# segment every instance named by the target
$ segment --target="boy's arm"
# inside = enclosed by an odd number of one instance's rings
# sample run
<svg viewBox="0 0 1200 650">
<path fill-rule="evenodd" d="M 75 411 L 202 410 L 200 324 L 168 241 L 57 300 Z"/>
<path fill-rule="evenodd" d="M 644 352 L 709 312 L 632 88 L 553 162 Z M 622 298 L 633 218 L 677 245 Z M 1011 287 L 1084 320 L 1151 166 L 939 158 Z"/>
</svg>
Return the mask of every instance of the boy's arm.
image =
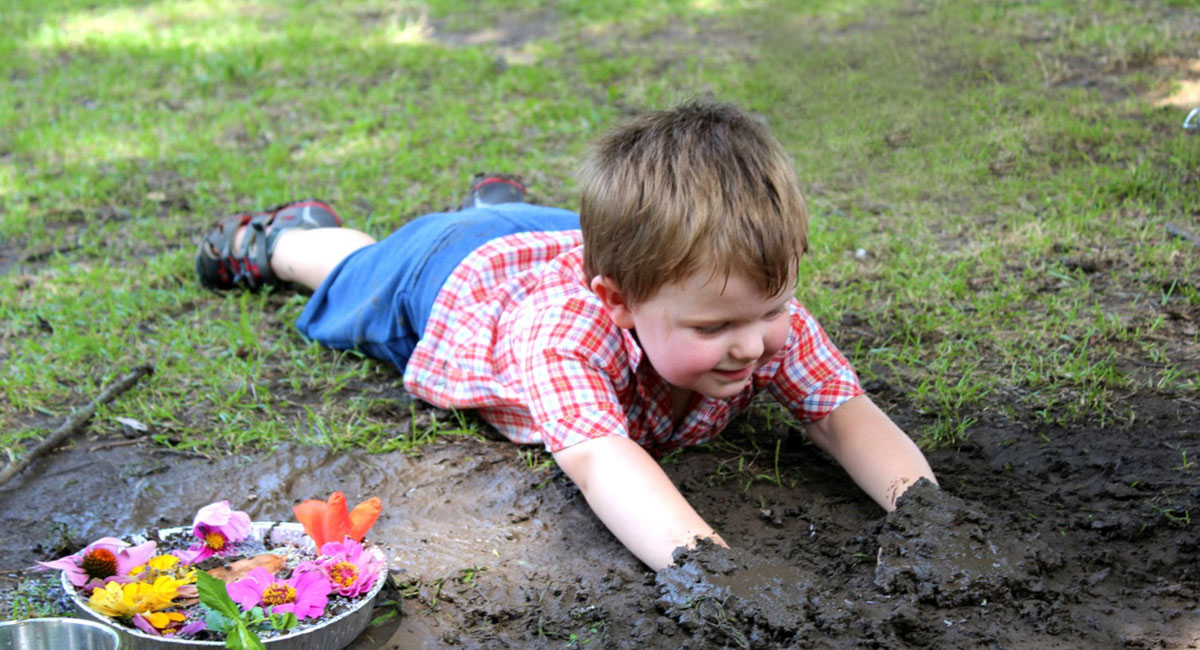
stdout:
<svg viewBox="0 0 1200 650">
<path fill-rule="evenodd" d="M 591 508 L 612 533 L 633 553 L 654 571 L 672 564 L 672 551 L 679 546 L 693 546 L 697 538 L 707 537 L 724 546 L 723 541 L 686 501 L 656 461 L 636 442 L 622 436 L 604 436 L 574 445 L 553 454 L 557 463 L 581 490 Z"/>
<path fill-rule="evenodd" d="M 860 395 L 843 403 L 822 419 L 806 426 L 811 440 L 820 448 L 835 458 L 863 490 L 888 511 L 894 510 L 896 499 L 912 484 L 923 476 L 936 483 L 932 470 L 921 451 L 905 433 L 865 395 Z"/>
</svg>

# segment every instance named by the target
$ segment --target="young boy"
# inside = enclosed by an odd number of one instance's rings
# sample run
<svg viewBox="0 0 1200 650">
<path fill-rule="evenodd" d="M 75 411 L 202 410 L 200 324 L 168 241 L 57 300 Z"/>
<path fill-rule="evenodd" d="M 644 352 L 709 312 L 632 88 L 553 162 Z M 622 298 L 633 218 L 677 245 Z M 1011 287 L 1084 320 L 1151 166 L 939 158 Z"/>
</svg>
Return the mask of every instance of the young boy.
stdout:
<svg viewBox="0 0 1200 650">
<path fill-rule="evenodd" d="M 460 211 L 421 216 L 381 242 L 345 227 L 329 206 L 313 200 L 226 219 L 201 243 L 196 266 L 204 285 L 219 289 L 294 281 L 316 290 L 297 324 L 303 335 L 337 349 L 355 349 L 397 365 L 411 394 L 442 408 L 473 408 L 513 442 L 543 444 L 615 537 L 654 570 L 671 564 L 673 550 L 705 537 L 724 543 L 683 498 L 652 456 L 712 439 L 764 389 L 805 424 L 812 441 L 835 458 L 865 492 L 888 511 L 909 484 L 934 474 L 918 448 L 864 393 L 850 365 L 793 295 L 799 259 L 807 247 L 807 212 L 789 157 L 763 124 L 731 105 L 693 102 L 666 111 L 648 113 L 619 126 L 595 143 L 581 168 L 581 214 L 523 203 L 524 187 L 506 175 L 480 178 Z"/>
</svg>

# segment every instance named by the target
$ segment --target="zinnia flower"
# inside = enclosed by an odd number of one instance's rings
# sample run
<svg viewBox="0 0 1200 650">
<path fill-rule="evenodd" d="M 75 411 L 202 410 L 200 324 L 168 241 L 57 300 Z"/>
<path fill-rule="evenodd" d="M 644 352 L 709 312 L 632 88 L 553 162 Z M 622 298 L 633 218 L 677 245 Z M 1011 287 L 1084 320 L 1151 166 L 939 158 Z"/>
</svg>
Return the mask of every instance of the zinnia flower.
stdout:
<svg viewBox="0 0 1200 650">
<path fill-rule="evenodd" d="M 317 570 L 304 571 L 299 566 L 290 579 L 278 579 L 261 566 L 250 571 L 245 578 L 228 584 L 227 589 L 230 597 L 246 611 L 258 606 L 271 607 L 274 613 L 293 612 L 298 619 L 319 617 L 323 614 L 331 591 L 330 585 L 324 574 Z"/>
<path fill-rule="evenodd" d="M 373 497 L 356 506 L 351 512 L 347 512 L 346 498 L 343 492 L 333 492 L 326 503 L 316 500 L 307 500 L 293 507 L 294 514 L 318 549 L 330 542 L 339 542 L 346 537 L 361 541 L 369 529 L 374 525 L 381 511 L 381 500 L 377 497 Z"/>
<path fill-rule="evenodd" d="M 110 618 L 130 618 L 137 614 L 155 612 L 169 606 L 178 593 L 178 581 L 163 575 L 153 583 L 121 583 L 112 581 L 93 591 L 88 603 L 91 608 Z"/>
<path fill-rule="evenodd" d="M 225 500 L 200 508 L 194 520 L 193 535 L 202 541 L 184 550 L 172 552 L 185 564 L 195 564 L 214 555 L 228 555 L 234 552 L 232 545 L 245 539 L 250 529 L 250 518 L 245 512 L 231 510 L 229 501 Z"/>
<path fill-rule="evenodd" d="M 328 557 L 318 562 L 321 571 L 326 575 L 333 590 L 340 595 L 348 597 L 356 597 L 369 591 L 378 577 L 384 562 L 376 557 L 373 553 L 365 552 L 362 545 L 351 538 L 346 537 L 343 542 L 328 542 L 321 547 L 321 554 Z"/>
<path fill-rule="evenodd" d="M 92 543 L 79 552 L 50 562 L 39 562 L 36 568 L 63 570 L 72 585 L 89 591 L 112 580 L 127 581 L 129 572 L 135 567 L 144 564 L 156 551 L 156 542 L 151 541 L 132 547 L 124 541 L 110 537 L 104 537 Z"/>
</svg>

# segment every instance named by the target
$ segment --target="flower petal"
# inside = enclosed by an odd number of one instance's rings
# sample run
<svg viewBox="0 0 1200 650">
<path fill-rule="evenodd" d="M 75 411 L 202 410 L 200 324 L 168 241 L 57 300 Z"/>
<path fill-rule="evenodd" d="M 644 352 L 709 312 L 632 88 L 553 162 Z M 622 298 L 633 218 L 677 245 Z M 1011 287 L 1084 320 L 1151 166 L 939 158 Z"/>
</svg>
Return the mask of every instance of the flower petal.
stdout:
<svg viewBox="0 0 1200 650">
<path fill-rule="evenodd" d="M 233 512 L 228 500 L 224 500 L 204 506 L 195 515 L 193 529 L 194 536 L 203 537 L 202 526 L 223 526 L 228 522 Z"/>
<path fill-rule="evenodd" d="M 187 636 L 195 634 L 207 628 L 206 622 L 203 620 L 197 620 L 199 621 L 194 621 L 187 624 L 182 627 L 178 634 L 181 636 Z"/>
<path fill-rule="evenodd" d="M 142 544 L 122 550 L 117 556 L 117 575 L 120 576 L 128 575 L 133 567 L 146 564 L 155 553 L 157 548 L 157 543 L 154 541 L 148 541 Z"/>
<path fill-rule="evenodd" d="M 247 573 L 243 579 L 232 582 L 226 585 L 227 591 L 232 599 L 240 605 L 245 612 L 262 603 L 261 602 L 263 590 L 275 581 L 271 573 L 261 567 L 256 567 Z"/>
<path fill-rule="evenodd" d="M 325 541 L 336 541 L 349 534 L 351 529 L 351 521 L 347 510 L 345 493 L 340 492 L 333 492 L 328 499 L 324 525 Z"/>
<path fill-rule="evenodd" d="M 376 522 L 381 512 L 381 500 L 377 497 L 373 497 L 356 506 L 350 514 L 351 527 L 349 535 L 357 541 L 361 541 L 369 530 Z"/>
<path fill-rule="evenodd" d="M 148 634 L 155 636 L 162 636 L 161 632 L 150 622 L 146 615 L 140 614 L 135 614 L 132 618 L 133 624 L 140 630 Z"/>
<path fill-rule="evenodd" d="M 293 507 L 293 512 L 296 518 L 303 526 L 306 533 L 315 542 L 317 549 L 329 540 L 324 533 L 325 512 L 328 507 L 327 503 L 316 500 L 307 500 Z"/>
<path fill-rule="evenodd" d="M 172 554 L 178 557 L 181 564 L 188 565 L 195 564 L 204 560 L 210 557 L 214 554 L 213 550 L 206 544 L 201 543 L 192 546 L 187 549 L 172 551 Z"/>
</svg>

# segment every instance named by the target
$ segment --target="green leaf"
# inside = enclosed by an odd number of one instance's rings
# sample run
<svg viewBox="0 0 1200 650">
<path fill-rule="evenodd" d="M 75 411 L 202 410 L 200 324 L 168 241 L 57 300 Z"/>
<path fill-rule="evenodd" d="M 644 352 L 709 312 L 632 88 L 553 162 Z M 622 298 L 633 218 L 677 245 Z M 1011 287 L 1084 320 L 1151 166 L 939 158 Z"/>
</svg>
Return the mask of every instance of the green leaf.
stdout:
<svg viewBox="0 0 1200 650">
<path fill-rule="evenodd" d="M 293 612 L 284 612 L 279 614 L 273 613 L 270 614 L 270 623 L 274 630 L 288 630 L 294 627 L 298 624 L 298 620 Z"/>
<path fill-rule="evenodd" d="M 390 620 L 398 615 L 398 611 L 395 609 L 390 609 L 372 619 L 369 624 L 371 626 L 378 626 Z"/>
<path fill-rule="evenodd" d="M 244 624 L 240 624 L 226 638 L 226 647 L 230 650 L 265 650 L 265 646 L 255 633 L 251 632 Z"/>
<path fill-rule="evenodd" d="M 204 607 L 205 615 L 204 619 L 208 630 L 225 635 L 237 625 L 237 619 L 231 619 L 208 607 Z"/>
<path fill-rule="evenodd" d="M 246 617 L 229 595 L 225 583 L 202 571 L 197 571 L 197 587 L 202 604 L 219 614 L 234 621 L 234 626 L 226 631 L 225 647 L 231 650 L 265 650 L 265 646 L 256 634 L 247 626 Z"/>
<path fill-rule="evenodd" d="M 224 616 L 232 619 L 239 620 L 243 618 L 241 610 L 229 595 L 224 582 L 215 578 L 203 571 L 197 571 L 197 587 L 201 603 Z"/>
</svg>

